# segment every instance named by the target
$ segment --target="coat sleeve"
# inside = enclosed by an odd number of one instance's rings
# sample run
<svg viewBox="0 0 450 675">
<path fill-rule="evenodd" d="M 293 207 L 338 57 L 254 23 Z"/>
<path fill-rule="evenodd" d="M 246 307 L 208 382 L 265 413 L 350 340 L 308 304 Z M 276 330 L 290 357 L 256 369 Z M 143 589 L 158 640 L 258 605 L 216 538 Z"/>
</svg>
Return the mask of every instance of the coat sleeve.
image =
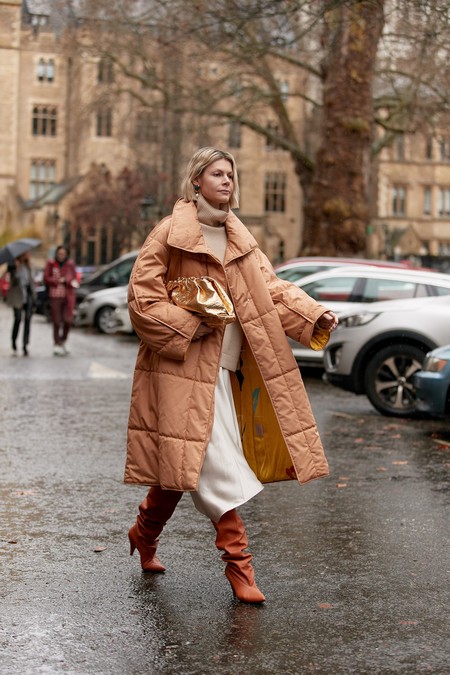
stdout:
<svg viewBox="0 0 450 675">
<path fill-rule="evenodd" d="M 315 325 L 317 321 L 328 309 L 317 302 L 300 288 L 292 283 L 277 277 L 268 258 L 258 249 L 257 253 L 261 269 L 284 330 L 289 337 L 307 347 L 317 350 L 322 349 L 329 340 L 330 332 Z"/>
<path fill-rule="evenodd" d="M 46 264 L 43 277 L 44 283 L 47 286 L 57 286 L 59 282 L 59 280 L 56 276 L 55 278 L 52 273 L 53 265 L 51 261 L 48 261 Z"/>
<path fill-rule="evenodd" d="M 185 360 L 193 336 L 202 321 L 189 312 L 174 305 L 169 299 L 165 285 L 165 279 L 169 261 L 170 246 L 160 236 L 156 237 L 150 235 L 139 255 L 133 268 L 128 289 L 128 306 L 131 322 L 139 338 L 156 353 L 162 356 L 176 360 Z"/>
</svg>

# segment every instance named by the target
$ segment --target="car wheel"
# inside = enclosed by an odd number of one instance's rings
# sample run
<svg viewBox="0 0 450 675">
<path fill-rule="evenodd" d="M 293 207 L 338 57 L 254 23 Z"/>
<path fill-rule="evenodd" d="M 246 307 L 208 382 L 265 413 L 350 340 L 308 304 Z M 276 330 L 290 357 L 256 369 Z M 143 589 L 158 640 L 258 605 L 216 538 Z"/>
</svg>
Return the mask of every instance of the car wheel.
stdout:
<svg viewBox="0 0 450 675">
<path fill-rule="evenodd" d="M 115 313 L 115 308 L 110 306 L 104 306 L 99 309 L 96 315 L 95 320 L 95 325 L 99 332 L 106 334 L 111 334 L 117 332 L 118 324 Z"/>
<path fill-rule="evenodd" d="M 379 351 L 368 364 L 365 375 L 365 391 L 371 403 L 378 411 L 387 416 L 410 417 L 416 412 L 416 394 L 413 382 L 413 375 L 421 369 L 426 354 L 417 347 L 410 345 L 391 345 Z"/>
</svg>

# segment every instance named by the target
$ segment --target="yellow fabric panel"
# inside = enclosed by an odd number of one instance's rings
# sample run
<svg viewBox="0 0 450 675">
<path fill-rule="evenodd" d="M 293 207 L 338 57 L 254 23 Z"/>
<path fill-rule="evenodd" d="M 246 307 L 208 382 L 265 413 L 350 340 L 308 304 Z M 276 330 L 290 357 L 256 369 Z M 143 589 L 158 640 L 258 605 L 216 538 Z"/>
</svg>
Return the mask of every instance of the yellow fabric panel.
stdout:
<svg viewBox="0 0 450 675">
<path fill-rule="evenodd" d="M 315 326 L 310 342 L 310 346 L 313 350 L 318 351 L 324 348 L 328 342 L 330 337 L 330 331 L 326 329 L 323 329 L 317 326 Z"/>
<path fill-rule="evenodd" d="M 245 344 L 243 355 L 243 365 L 241 369 L 243 381 L 239 382 L 240 373 L 236 374 L 231 378 L 233 393 L 240 430 L 244 453 L 248 463 L 260 481 L 264 483 L 286 480 L 297 479 L 293 463 L 282 434 L 261 374 L 249 346 Z"/>
</svg>

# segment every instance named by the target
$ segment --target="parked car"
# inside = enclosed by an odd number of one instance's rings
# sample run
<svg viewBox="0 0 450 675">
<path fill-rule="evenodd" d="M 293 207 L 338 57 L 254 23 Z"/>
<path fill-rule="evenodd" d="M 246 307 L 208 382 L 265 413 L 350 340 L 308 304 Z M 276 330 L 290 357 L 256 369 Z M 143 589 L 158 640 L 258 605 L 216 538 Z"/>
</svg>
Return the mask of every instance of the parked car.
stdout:
<svg viewBox="0 0 450 675">
<path fill-rule="evenodd" d="M 92 326 L 102 333 L 111 334 L 117 332 L 118 324 L 115 309 L 126 300 L 128 285 L 123 285 L 118 287 L 102 289 L 88 294 L 80 304 L 76 315 L 75 326 Z"/>
<path fill-rule="evenodd" d="M 115 315 L 117 322 L 117 331 L 121 333 L 132 334 L 135 332 L 131 322 L 128 310 L 128 303 L 125 298 L 125 301 L 118 305 L 115 310 Z"/>
<path fill-rule="evenodd" d="M 367 305 L 341 315 L 339 326 L 332 334 L 324 353 L 325 377 L 331 384 L 360 395 L 367 395 L 373 406 L 384 415 L 402 417 L 413 416 L 418 408 L 414 376 L 421 369 L 428 351 L 450 343 L 450 295 L 442 297 L 424 297 L 413 299 L 395 300 Z"/>
<path fill-rule="evenodd" d="M 103 289 L 127 285 L 130 277 L 133 266 L 139 252 L 140 251 L 137 250 L 127 253 L 101 268 L 92 274 L 81 280 L 79 288 L 75 291 L 78 305 L 86 296 L 95 291 Z"/>
<path fill-rule="evenodd" d="M 435 417 L 450 419 L 450 344 L 433 350 L 427 354 L 423 363 L 422 369 L 414 375 L 414 385 L 416 390 L 417 404 L 417 410 L 428 414 Z"/>
<path fill-rule="evenodd" d="M 280 278 L 295 282 L 311 274 L 329 270 L 344 266 L 367 265 L 374 267 L 378 267 L 398 269 L 411 269 L 413 265 L 408 261 L 398 261 L 398 262 L 360 258 L 330 257 L 304 257 L 294 258 L 275 266 L 275 272 Z M 427 268 L 419 268 L 424 270 Z"/>
<path fill-rule="evenodd" d="M 352 267 L 341 267 L 311 275 L 295 283 L 316 300 L 339 315 L 354 308 L 381 301 L 419 297 L 434 297 L 440 295 L 450 294 L 450 275 L 404 269 L 391 269 L 366 266 L 356 266 Z M 309 349 L 290 339 L 294 355 L 300 364 L 323 368 L 323 352 Z"/>
</svg>

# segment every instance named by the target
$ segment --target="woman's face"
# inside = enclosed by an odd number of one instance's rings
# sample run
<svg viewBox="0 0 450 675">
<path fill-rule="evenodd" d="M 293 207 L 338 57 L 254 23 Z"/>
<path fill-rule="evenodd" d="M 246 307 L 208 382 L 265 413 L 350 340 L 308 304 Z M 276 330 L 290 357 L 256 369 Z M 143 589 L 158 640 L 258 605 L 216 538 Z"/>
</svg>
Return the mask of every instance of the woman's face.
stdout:
<svg viewBox="0 0 450 675">
<path fill-rule="evenodd" d="M 65 261 L 67 257 L 67 253 L 66 249 L 62 248 L 59 248 L 56 254 L 56 260 L 59 262 L 63 262 Z"/>
<path fill-rule="evenodd" d="M 202 195 L 213 207 L 218 208 L 222 205 L 228 204 L 234 187 L 233 174 L 233 168 L 230 161 L 225 159 L 220 159 L 210 164 L 195 181 L 200 187 L 200 191 Z"/>
</svg>

